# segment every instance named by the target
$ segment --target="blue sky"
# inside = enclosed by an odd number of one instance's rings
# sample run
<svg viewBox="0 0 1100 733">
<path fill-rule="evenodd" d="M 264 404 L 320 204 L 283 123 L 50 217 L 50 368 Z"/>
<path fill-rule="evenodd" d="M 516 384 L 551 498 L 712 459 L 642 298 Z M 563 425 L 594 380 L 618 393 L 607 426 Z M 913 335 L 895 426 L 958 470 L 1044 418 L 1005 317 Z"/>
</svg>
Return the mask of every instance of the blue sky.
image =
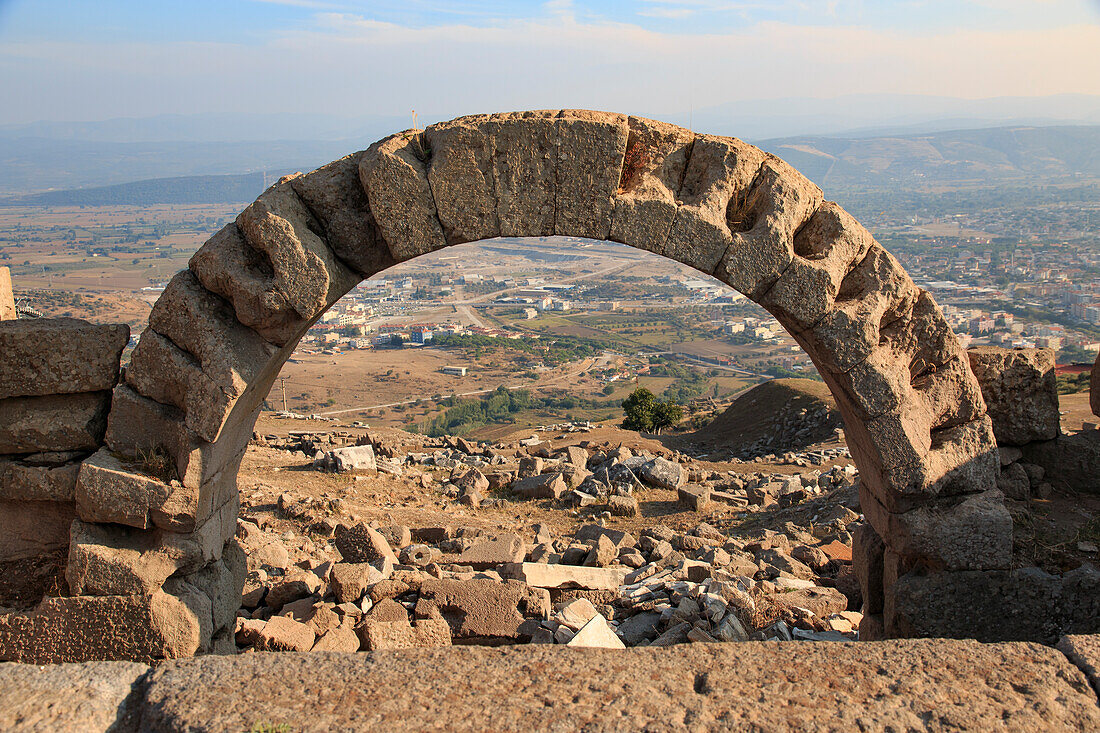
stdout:
<svg viewBox="0 0 1100 733">
<path fill-rule="evenodd" d="M 238 114 L 307 111 L 338 115 L 398 114 L 413 108 L 442 113 L 567 106 L 658 112 L 757 99 L 891 93 L 975 97 L 1100 94 L 1100 4 L 1097 0 L 769 0 L 508 1 L 382 0 L 368 3 L 337 0 L 71 0 L 0 0 L 0 96 L 11 103 L 0 106 L 0 123 L 198 113 Z"/>
</svg>

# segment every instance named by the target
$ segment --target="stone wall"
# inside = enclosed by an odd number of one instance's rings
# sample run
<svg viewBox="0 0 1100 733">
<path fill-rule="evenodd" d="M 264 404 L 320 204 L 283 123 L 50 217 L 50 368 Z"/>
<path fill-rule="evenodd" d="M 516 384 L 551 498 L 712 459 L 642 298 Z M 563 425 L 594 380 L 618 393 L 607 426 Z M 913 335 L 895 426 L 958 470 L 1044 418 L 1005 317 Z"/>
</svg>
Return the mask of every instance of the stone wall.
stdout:
<svg viewBox="0 0 1100 733">
<path fill-rule="evenodd" d="M 163 457 L 155 452 L 139 453 L 126 465 L 104 447 L 113 392 L 120 380 L 120 357 L 130 337 L 127 325 L 95 325 L 75 319 L 25 319 L 0 322 L 0 516 L 0 606 L 15 610 L 0 617 L 0 659 L 45 662 L 123 657 L 148 660 L 192 654 L 212 649 L 214 635 L 233 618 L 243 580 L 243 553 L 223 548 L 236 523 L 236 504 L 228 503 L 201 524 L 170 482 L 156 476 L 165 467 Z"/>
<path fill-rule="evenodd" d="M 0 321 L 0 517 L 0 606 L 32 606 L 49 591 L 57 592 L 64 587 L 63 567 L 67 556 L 71 526 L 76 516 L 75 484 L 81 461 L 102 445 L 109 411 L 111 391 L 119 379 L 119 358 L 130 334 L 127 326 L 97 326 L 74 319 Z"/>
</svg>

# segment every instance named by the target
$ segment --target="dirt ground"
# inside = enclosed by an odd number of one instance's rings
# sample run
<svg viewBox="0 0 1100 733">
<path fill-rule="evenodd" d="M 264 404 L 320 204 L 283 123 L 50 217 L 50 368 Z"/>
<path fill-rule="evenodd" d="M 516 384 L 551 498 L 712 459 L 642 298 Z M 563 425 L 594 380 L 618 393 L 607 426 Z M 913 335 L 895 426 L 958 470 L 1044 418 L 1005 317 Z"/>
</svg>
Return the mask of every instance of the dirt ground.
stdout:
<svg viewBox="0 0 1100 733">
<path fill-rule="evenodd" d="M 432 488 L 424 488 L 415 480 L 384 475 L 354 476 L 319 473 L 312 468 L 312 459 L 280 449 L 250 446 L 240 472 L 243 514 L 279 531 L 301 531 L 292 520 L 281 519 L 274 510 L 280 493 L 321 501 L 340 498 L 341 510 L 335 521 L 373 521 L 417 527 L 450 525 L 474 527 L 488 531 L 513 531 L 526 535 L 535 524 L 547 524 L 555 535 L 569 535 L 579 526 L 596 520 L 603 507 L 589 507 L 579 510 L 556 508 L 551 500 L 506 501 L 503 506 L 473 509 L 443 497 L 439 489 L 449 472 L 419 467 L 437 478 Z M 647 488 L 636 493 L 643 516 L 635 518 L 606 517 L 607 526 L 637 534 L 645 528 L 659 523 L 684 533 L 704 521 L 727 531 L 749 520 L 753 527 L 781 527 L 785 522 L 799 519 L 799 513 L 812 512 L 814 502 L 788 509 L 773 507 L 757 514 L 746 513 L 745 509 L 717 503 L 707 512 L 684 511 L 677 503 L 676 491 Z M 655 451 L 668 450 L 667 441 L 649 438 L 611 426 L 599 426 L 587 433 L 540 432 L 540 438 L 549 439 L 555 449 L 585 441 Z M 292 431 L 333 429 L 332 423 L 268 418 L 265 414 L 256 428 L 259 434 L 286 435 Z M 755 463 L 698 463 L 715 472 L 751 473 L 759 470 L 782 475 L 808 471 L 795 465 Z M 396 430 L 380 429 L 370 433 L 412 440 L 417 438 Z M 824 469 L 848 461 L 832 461 L 814 470 Z M 342 426 L 338 429 L 364 434 L 368 431 Z M 518 433 L 513 438 L 529 437 L 529 433 Z M 800 518 L 808 525 L 809 515 Z"/>
</svg>

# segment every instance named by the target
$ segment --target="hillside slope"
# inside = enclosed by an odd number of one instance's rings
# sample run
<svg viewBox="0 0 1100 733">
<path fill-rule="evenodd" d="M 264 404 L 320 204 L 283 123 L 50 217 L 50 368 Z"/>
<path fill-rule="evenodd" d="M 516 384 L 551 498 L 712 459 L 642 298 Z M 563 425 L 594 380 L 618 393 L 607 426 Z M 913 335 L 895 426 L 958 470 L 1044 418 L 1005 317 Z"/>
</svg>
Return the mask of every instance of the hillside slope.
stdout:
<svg viewBox="0 0 1100 733">
<path fill-rule="evenodd" d="M 685 441 L 698 448 L 713 451 L 730 450 L 736 457 L 801 450 L 807 447 L 833 438 L 835 429 L 843 425 L 831 394 L 822 382 L 806 379 L 775 379 L 759 385 L 737 398 L 724 412 L 708 425 L 684 437 Z"/>
</svg>

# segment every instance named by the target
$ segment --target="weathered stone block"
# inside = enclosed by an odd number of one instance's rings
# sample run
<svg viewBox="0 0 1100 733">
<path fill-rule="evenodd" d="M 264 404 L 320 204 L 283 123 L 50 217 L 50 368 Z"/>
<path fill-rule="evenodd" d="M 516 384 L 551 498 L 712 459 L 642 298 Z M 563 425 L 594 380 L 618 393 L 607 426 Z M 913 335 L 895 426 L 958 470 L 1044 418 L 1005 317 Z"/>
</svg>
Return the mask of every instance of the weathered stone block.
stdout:
<svg viewBox="0 0 1100 733">
<path fill-rule="evenodd" d="M 909 562 L 933 569 L 967 570 L 1008 568 L 1012 561 L 1012 519 L 1004 505 L 1003 495 L 995 490 L 965 497 L 956 504 L 940 503 L 899 514 L 889 512 L 871 492 L 861 485 L 860 504 L 865 516 L 888 547 Z"/>
<path fill-rule="evenodd" d="M 555 232 L 556 202 L 556 173 L 558 138 L 557 111 L 542 110 L 491 115 L 492 135 L 494 146 L 494 176 L 501 236 L 510 237 L 536 236 L 552 236 Z"/>
<path fill-rule="evenodd" d="M 714 273 L 733 240 L 728 212 L 745 209 L 752 184 L 765 158 L 764 152 L 737 139 L 708 135 L 696 135 L 688 158 L 687 167 L 678 194 L 679 205 L 661 254 L 707 273 Z M 735 277 L 729 272 L 723 272 L 727 283 L 739 290 L 753 277 Z M 741 291 L 750 296 L 754 291 Z"/>
<path fill-rule="evenodd" d="M 526 546 L 524 542 L 519 536 L 512 534 L 479 539 L 458 556 L 457 563 L 471 566 L 478 569 L 494 568 L 502 564 L 522 562 L 526 554 Z"/>
<path fill-rule="evenodd" d="M 14 299 L 10 270 L 8 267 L 0 267 L 0 321 L 13 320 L 17 318 Z"/>
<path fill-rule="evenodd" d="M 853 531 L 852 554 L 854 571 L 859 580 L 864 614 L 881 614 L 884 606 L 883 583 L 884 543 L 869 523 L 859 523 L 858 528 Z"/>
<path fill-rule="evenodd" d="M 568 486 L 560 473 L 554 473 L 540 474 L 521 479 L 512 485 L 511 490 L 526 498 L 545 498 L 560 499 L 568 490 Z"/>
<path fill-rule="evenodd" d="M 678 126 L 637 117 L 629 117 L 628 122 L 629 129 L 619 186 L 614 196 L 614 208 L 609 239 L 663 254 L 666 238 L 676 214 L 678 195 L 695 134 Z"/>
<path fill-rule="evenodd" d="M 246 240 L 234 221 L 217 232 L 193 255 L 189 262 L 189 269 L 205 288 L 230 302 L 238 320 L 259 333 L 267 340 L 278 345 L 284 345 L 294 340 L 307 328 L 307 324 L 294 308 L 278 277 L 271 272 L 271 266 L 263 252 L 255 249 Z"/>
<path fill-rule="evenodd" d="M 289 183 L 323 227 L 325 241 L 338 259 L 362 277 L 368 277 L 393 265 L 394 261 L 377 227 L 359 176 L 359 166 L 365 151 L 360 151 L 328 164 L 310 173 L 292 178 Z"/>
<path fill-rule="evenodd" d="M 1049 349 L 1003 349 L 995 347 L 974 347 L 967 352 L 971 366 L 979 382 L 998 443 L 1009 445 L 1024 445 L 1034 441 L 1054 439 L 1059 433 L 1059 415 L 1054 352 Z"/>
<path fill-rule="evenodd" d="M 500 583 L 490 579 L 476 578 L 466 581 L 429 579 L 422 583 L 417 611 L 424 616 L 420 604 L 430 604 L 450 625 L 452 638 L 499 638 L 514 639 L 519 636 L 519 628 L 526 618 L 545 618 L 549 608 L 549 597 L 544 589 L 531 589 L 525 584 L 514 580 Z"/>
<path fill-rule="evenodd" d="M 849 274 L 866 256 L 874 242 L 871 234 L 835 202 L 825 202 L 797 233 L 794 239 L 794 257 L 790 265 L 773 286 L 764 295 L 761 302 L 791 330 L 799 331 L 808 329 L 820 322 L 832 309 L 840 294 L 842 284 Z"/>
<path fill-rule="evenodd" d="M 656 458 L 642 465 L 637 472 L 640 479 L 649 485 L 670 490 L 675 490 L 684 484 L 687 480 L 687 474 L 682 465 L 663 458 Z"/>
<path fill-rule="evenodd" d="M 406 131 L 383 139 L 371 146 L 361 158 L 359 173 L 361 181 L 366 191 L 371 211 L 382 235 L 395 261 L 400 262 L 447 246 L 447 240 L 437 214 L 427 170 L 430 148 L 426 137 L 419 131 Z"/>
<path fill-rule="evenodd" d="M 1064 579 L 1048 574 L 1037 568 L 1022 568 L 1017 570 L 988 572 L 976 571 L 932 573 L 926 574 L 908 573 L 898 579 L 887 602 L 886 622 L 888 635 L 895 637 L 930 636 L 956 638 L 971 638 L 982 641 L 1031 640 L 1051 644 L 1072 626 L 1085 633 L 1097 633 L 1100 629 L 1100 618 L 1096 614 L 1096 600 L 1089 602 L 1076 590 L 1068 592 Z M 1093 584 L 1086 589 L 1094 595 L 1100 585 Z"/>
<path fill-rule="evenodd" d="M 16 397 L 0 400 L 0 454 L 24 454 L 48 451 L 89 451 L 97 449 L 103 442 L 111 399 L 111 391 L 67 394 L 33 397 Z"/>
<path fill-rule="evenodd" d="M 807 330 L 796 334 L 808 352 L 814 356 L 820 368 L 837 373 L 843 373 L 864 361 L 880 347 L 880 333 L 883 325 L 895 322 L 911 311 L 917 302 L 920 292 L 898 261 L 878 244 L 873 242 L 862 260 L 851 269 L 842 280 L 833 306 L 821 320 Z"/>
<path fill-rule="evenodd" d="M 612 221 L 613 197 L 618 187 L 628 138 L 627 118 L 623 115 L 583 110 L 563 110 L 556 119 L 557 149 L 556 174 L 555 230 L 558 235 L 608 239 Z"/>
<path fill-rule="evenodd" d="M 75 486 L 81 458 L 85 453 L 61 452 L 34 454 L 17 458 L 0 458 L 0 500 L 23 501 L 49 501 L 72 502 L 75 497 Z"/>
<path fill-rule="evenodd" d="M 706 511 L 712 504 L 710 489 L 704 486 L 692 485 L 688 485 L 677 488 L 678 502 L 681 507 L 688 510 L 697 512 Z"/>
<path fill-rule="evenodd" d="M 186 574 L 194 572 L 219 559 L 226 543 L 234 534 L 239 503 L 235 498 L 220 508 L 193 531 L 185 534 L 158 529 L 144 530 L 112 524 L 91 524 L 76 520 L 72 522 L 68 565 L 66 569 L 66 578 L 73 593 L 79 595 L 102 595 L 147 594 L 161 587 L 169 576 L 178 573 Z"/>
<path fill-rule="evenodd" d="M 8 561 L 48 556 L 69 546 L 69 528 L 76 516 L 75 507 L 71 502 L 55 501 L 16 501 L 0 500 L 0 560 Z"/>
<path fill-rule="evenodd" d="M 376 621 L 367 619 L 355 629 L 359 637 L 362 649 L 366 651 L 393 650 L 451 646 L 450 628 L 445 620 L 439 618 L 418 620 L 415 626 L 410 625 L 408 621 Z"/>
<path fill-rule="evenodd" d="M 345 563 L 366 563 L 385 558 L 396 561 L 396 555 L 385 538 L 376 530 L 362 523 L 350 527 L 338 526 L 335 533 L 335 544 Z"/>
<path fill-rule="evenodd" d="M 143 395 L 184 410 L 188 427 L 207 441 L 215 441 L 228 413 L 248 387 L 258 381 L 277 349 L 258 334 L 240 323 L 227 303 L 204 288 L 188 270 L 175 276 L 152 309 L 149 318 L 150 325 L 134 352 L 126 377 L 127 382 Z"/>
<path fill-rule="evenodd" d="M 198 490 L 186 487 L 177 481 L 167 482 L 159 478 L 141 473 L 141 467 L 136 464 L 125 464 L 109 450 L 100 450 L 81 465 L 75 492 L 78 514 L 84 522 L 115 523 L 143 529 L 155 526 L 176 532 L 188 532 L 194 529 L 198 510 Z"/>
<path fill-rule="evenodd" d="M 623 584 L 623 580 L 629 570 L 625 568 L 600 568 L 540 563 L 522 563 L 501 567 L 502 575 L 524 581 L 528 586 L 544 588 L 578 588 L 592 590 L 616 590 Z"/>
<path fill-rule="evenodd" d="M 163 453 L 170 457 L 175 470 L 175 478 L 188 487 L 199 489 L 197 521 L 201 521 L 236 494 L 236 473 L 244 454 L 258 410 L 245 414 L 235 413 L 234 423 L 218 443 L 208 444 L 188 428 L 180 409 L 143 397 L 124 384 L 115 389 L 106 437 L 107 445 L 130 460 L 140 460 L 143 454 Z"/>
<path fill-rule="evenodd" d="M 113 389 L 118 380 L 121 353 L 129 340 L 130 334 L 128 325 L 97 325 L 73 318 L 0 320 L 0 399 L 12 397 L 97 392 Z"/>
<path fill-rule="evenodd" d="M 190 608 L 177 598 L 160 591 L 148 596 L 118 596 L 46 598 L 38 608 L 31 612 L 0 615 L 0 660 L 39 664 L 113 659 L 143 661 L 191 656 L 200 648 L 200 622 Z"/>
<path fill-rule="evenodd" d="M 150 670 L 146 665 L 124 662 L 92 662 L 80 666 L 67 664 L 45 665 L 29 665 L 7 664 L 0 667 L 0 729 L 10 731 L 118 731 L 136 728 L 140 716 L 136 691 L 139 687 L 139 679 Z"/>
<path fill-rule="evenodd" d="M 979 493 L 996 487 L 999 462 L 989 418 L 985 417 L 973 422 L 929 431 L 930 448 L 919 461 L 906 465 L 876 470 L 874 462 L 861 463 L 861 480 L 874 490 L 875 495 L 891 512 L 905 512 L 938 497 Z M 849 445 L 858 446 L 860 442 L 852 438 Z M 848 433 L 854 437 L 859 431 L 849 429 Z M 863 456 L 854 449 L 853 455 Z"/>
<path fill-rule="evenodd" d="M 449 244 L 453 244 L 491 238 L 499 236 L 500 226 L 493 168 L 494 141 L 491 134 L 493 127 L 490 116 L 480 115 L 460 118 L 428 127 L 424 133 L 427 148 L 430 152 L 427 173 L 439 220 Z"/>
<path fill-rule="evenodd" d="M 789 266 L 794 256 L 794 238 L 797 231 L 808 221 L 823 202 L 823 194 L 817 186 L 779 159 L 769 156 L 763 162 L 753 179 L 750 188 L 744 190 L 743 198 L 731 200 L 725 212 L 725 222 L 731 234 L 731 242 L 715 272 L 715 276 L 755 300 L 759 300 Z"/>
<path fill-rule="evenodd" d="M 1025 460 L 1044 469 L 1045 479 L 1059 489 L 1096 494 L 1100 492 L 1100 443 L 1100 430 L 1078 432 L 1071 435 L 1061 435 L 1055 440 L 1034 442 L 1023 447 Z"/>
</svg>

